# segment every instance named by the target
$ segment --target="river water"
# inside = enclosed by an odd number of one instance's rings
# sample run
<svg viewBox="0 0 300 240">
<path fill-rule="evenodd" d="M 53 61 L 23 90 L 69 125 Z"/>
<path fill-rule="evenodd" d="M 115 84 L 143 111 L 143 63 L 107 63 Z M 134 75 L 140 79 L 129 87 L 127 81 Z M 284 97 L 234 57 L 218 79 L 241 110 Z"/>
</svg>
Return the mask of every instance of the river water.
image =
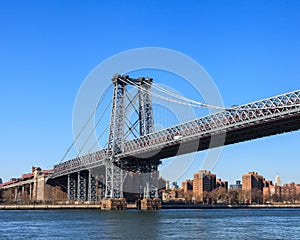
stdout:
<svg viewBox="0 0 300 240">
<path fill-rule="evenodd" d="M 0 211 L 0 240 L 11 239 L 223 239 L 229 239 L 233 240 L 238 239 L 300 239 L 300 209 L 185 209 L 180 210 L 140 211 L 135 210 L 117 211 L 83 210 L 37 210 L 31 211 L 27 210 L 5 211 L 7 210 Z"/>
</svg>

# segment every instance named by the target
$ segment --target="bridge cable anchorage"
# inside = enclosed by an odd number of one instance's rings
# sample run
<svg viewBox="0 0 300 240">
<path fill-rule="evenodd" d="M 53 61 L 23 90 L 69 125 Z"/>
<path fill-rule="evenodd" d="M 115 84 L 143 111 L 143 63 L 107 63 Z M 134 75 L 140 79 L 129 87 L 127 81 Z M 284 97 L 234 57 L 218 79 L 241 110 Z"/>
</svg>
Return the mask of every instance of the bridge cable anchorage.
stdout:
<svg viewBox="0 0 300 240">
<path fill-rule="evenodd" d="M 83 145 L 79 150 L 78 155 L 77 153 L 77 157 L 79 157 L 84 148 L 93 134 L 97 127 L 101 121 L 104 115 L 108 109 L 108 108 L 111 104 L 111 102 L 109 102 L 101 114 L 99 118 L 94 127 L 85 141 Z"/>
<path fill-rule="evenodd" d="M 112 85 L 106 89 L 104 93 L 101 97 L 95 109 L 91 114 L 86 122 L 81 129 L 78 134 L 75 138 L 72 143 L 67 150 L 61 159 L 59 163 L 62 163 L 67 155 L 70 151 L 79 138 L 90 121 L 93 117 L 98 108 L 106 96 L 109 92 Z"/>
</svg>

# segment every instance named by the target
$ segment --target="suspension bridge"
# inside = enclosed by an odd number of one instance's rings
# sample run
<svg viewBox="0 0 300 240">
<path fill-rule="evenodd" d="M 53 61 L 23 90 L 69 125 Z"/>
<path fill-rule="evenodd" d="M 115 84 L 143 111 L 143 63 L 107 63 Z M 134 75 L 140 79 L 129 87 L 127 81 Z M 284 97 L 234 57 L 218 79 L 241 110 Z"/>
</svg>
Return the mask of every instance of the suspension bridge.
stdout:
<svg viewBox="0 0 300 240">
<path fill-rule="evenodd" d="M 99 198 L 99 185 L 102 189 L 102 199 L 118 199 L 123 197 L 123 182 L 128 172 L 142 175 L 142 190 L 144 199 L 157 196 L 157 170 L 163 159 L 183 154 L 194 152 L 272 135 L 298 130 L 300 126 L 300 90 L 295 91 L 237 106 L 227 108 L 205 104 L 185 97 L 170 91 L 154 83 L 151 78 L 131 78 L 127 76 L 115 75 L 112 80 L 113 86 L 110 121 L 108 128 L 107 144 L 102 149 L 81 155 L 69 160 L 63 160 L 78 138 L 77 136 L 60 163 L 54 166 L 54 171 L 47 181 L 62 181 L 66 182 L 68 200 L 94 201 Z M 211 108 L 218 111 L 217 112 L 166 128 L 155 132 L 152 102 L 153 97 L 196 108 Z M 137 117 L 134 121 L 128 115 L 130 107 L 134 109 Z M 129 94 L 129 86 L 137 91 L 133 96 Z M 156 94 L 151 89 L 157 89 Z"/>
</svg>

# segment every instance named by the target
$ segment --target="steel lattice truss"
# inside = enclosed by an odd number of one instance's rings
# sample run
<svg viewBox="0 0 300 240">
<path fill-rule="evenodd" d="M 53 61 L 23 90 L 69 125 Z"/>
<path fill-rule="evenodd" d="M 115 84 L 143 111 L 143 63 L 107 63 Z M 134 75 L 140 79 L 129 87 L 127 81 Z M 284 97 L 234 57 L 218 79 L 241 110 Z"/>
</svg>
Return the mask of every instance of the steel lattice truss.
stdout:
<svg viewBox="0 0 300 240">
<path fill-rule="evenodd" d="M 261 137 L 300 129 L 300 90 L 235 107 L 168 128 L 155 132 L 151 132 L 139 137 L 125 142 L 122 146 L 122 151 L 118 152 L 115 156 L 121 162 L 124 169 L 134 171 L 141 171 L 145 165 L 149 165 L 149 161 L 152 161 L 152 165 L 158 165 L 162 159 L 176 155 L 180 144 L 198 144 L 196 150 L 194 148 L 179 152 L 179 154 L 206 149 L 210 147 L 214 147 L 248 140 Z M 103 165 L 108 158 L 107 149 L 102 150 L 76 158 L 54 166 L 53 178 Z M 209 147 L 209 142 L 212 136 L 216 136 L 226 134 L 226 141 Z M 160 151 L 160 153 L 146 157 L 149 153 Z"/>
</svg>

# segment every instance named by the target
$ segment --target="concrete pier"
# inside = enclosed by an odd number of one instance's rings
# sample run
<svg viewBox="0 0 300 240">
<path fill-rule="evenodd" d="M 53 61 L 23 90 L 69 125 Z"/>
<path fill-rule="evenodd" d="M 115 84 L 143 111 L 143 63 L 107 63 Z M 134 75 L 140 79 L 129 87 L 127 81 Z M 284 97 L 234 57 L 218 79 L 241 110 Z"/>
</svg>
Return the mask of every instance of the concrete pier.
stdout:
<svg viewBox="0 0 300 240">
<path fill-rule="evenodd" d="M 112 198 L 108 199 L 103 199 L 101 202 L 101 209 L 104 210 L 123 210 L 127 209 L 127 203 L 125 199 L 123 198 Z"/>
<path fill-rule="evenodd" d="M 158 210 L 162 208 L 161 201 L 159 198 L 149 199 L 151 198 L 146 198 L 141 200 L 140 209 L 143 210 Z"/>
</svg>

